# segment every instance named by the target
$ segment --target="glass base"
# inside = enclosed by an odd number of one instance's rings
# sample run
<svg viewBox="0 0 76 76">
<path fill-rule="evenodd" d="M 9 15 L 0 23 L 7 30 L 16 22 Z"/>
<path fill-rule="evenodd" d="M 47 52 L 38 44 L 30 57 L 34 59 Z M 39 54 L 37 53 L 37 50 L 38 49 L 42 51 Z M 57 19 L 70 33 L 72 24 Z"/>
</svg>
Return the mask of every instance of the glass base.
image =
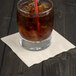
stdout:
<svg viewBox="0 0 76 76">
<path fill-rule="evenodd" d="M 50 41 L 51 37 L 48 38 L 48 39 L 41 41 L 37 41 L 33 42 L 35 41 L 30 41 L 25 39 L 21 37 L 20 38 L 20 45 L 26 49 L 29 50 L 33 51 L 37 51 L 45 49 L 48 47 L 49 47 L 50 43 L 51 39 Z"/>
</svg>

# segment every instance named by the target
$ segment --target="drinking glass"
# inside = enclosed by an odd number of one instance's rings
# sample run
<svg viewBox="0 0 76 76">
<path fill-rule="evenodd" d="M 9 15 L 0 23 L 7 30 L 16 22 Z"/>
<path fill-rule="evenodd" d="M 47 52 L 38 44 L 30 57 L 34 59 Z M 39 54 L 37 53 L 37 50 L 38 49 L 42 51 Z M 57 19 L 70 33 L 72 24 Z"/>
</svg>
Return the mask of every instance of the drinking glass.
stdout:
<svg viewBox="0 0 76 76">
<path fill-rule="evenodd" d="M 51 43 L 51 34 L 53 29 L 54 21 L 54 15 L 53 2 L 50 0 L 40 0 L 40 1 L 38 0 L 37 4 L 38 12 L 36 15 L 35 10 L 35 4 L 33 0 L 20 0 L 19 2 L 18 0 L 17 7 L 17 23 L 19 31 L 20 37 L 20 45 L 21 45 L 26 49 L 35 51 L 38 50 L 42 50 L 48 47 Z"/>
</svg>

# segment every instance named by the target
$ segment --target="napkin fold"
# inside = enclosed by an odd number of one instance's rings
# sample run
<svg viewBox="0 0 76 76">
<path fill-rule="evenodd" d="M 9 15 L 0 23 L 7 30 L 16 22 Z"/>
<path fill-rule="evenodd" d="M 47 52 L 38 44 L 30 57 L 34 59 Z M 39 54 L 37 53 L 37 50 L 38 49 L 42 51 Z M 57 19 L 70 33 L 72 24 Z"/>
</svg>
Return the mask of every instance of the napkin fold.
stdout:
<svg viewBox="0 0 76 76">
<path fill-rule="evenodd" d="M 29 67 L 35 64 L 37 64 L 43 61 L 43 60 L 47 60 L 48 58 L 53 57 L 58 54 L 68 50 L 71 48 L 72 48 L 76 47 L 72 44 L 62 36 L 54 30 L 53 29 L 52 35 L 51 44 L 47 49 L 39 51 L 30 51 L 23 48 L 19 43 L 19 33 L 17 33 L 4 37 L 0 39 L 7 44 L 18 57 Z"/>
<path fill-rule="evenodd" d="M 44 61 L 29 68 L 27 70 L 25 73 L 26 76 L 76 76 L 76 66 L 75 68 L 76 64 L 76 48 L 74 48 L 69 50 L 66 52 L 62 52 L 64 53 L 59 54 L 56 56 L 52 58 L 48 58 L 50 59 Z"/>
</svg>

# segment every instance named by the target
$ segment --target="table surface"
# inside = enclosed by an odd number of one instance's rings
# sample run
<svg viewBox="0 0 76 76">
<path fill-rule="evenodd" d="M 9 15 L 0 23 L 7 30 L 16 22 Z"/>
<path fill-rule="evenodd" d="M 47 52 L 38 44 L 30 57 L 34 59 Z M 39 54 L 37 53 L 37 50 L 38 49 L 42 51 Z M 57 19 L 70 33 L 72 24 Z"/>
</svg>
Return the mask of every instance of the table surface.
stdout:
<svg viewBox="0 0 76 76">
<path fill-rule="evenodd" d="M 54 29 L 57 31 L 72 43 L 75 45 L 76 45 L 76 33 L 75 35 L 76 31 L 76 0 L 53 0 L 54 2 L 55 15 L 54 22 Z M 0 76 L 23 76 L 25 75 L 25 71 L 29 68 L 13 53 L 11 49 L 0 40 Z M 14 33 L 18 31 L 17 27 L 16 18 L 16 7 L 18 0 L 0 0 L 0 38 Z"/>
</svg>

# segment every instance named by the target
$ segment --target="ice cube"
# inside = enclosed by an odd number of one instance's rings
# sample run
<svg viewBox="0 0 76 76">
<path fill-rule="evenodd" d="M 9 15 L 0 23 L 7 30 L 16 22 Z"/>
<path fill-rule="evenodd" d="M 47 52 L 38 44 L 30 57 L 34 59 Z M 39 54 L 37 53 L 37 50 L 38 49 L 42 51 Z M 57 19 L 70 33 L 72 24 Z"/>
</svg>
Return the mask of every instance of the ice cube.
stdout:
<svg viewBox="0 0 76 76">
<path fill-rule="evenodd" d="M 31 2 L 31 4 L 30 2 L 28 6 L 34 7 L 34 2 Z"/>
<path fill-rule="evenodd" d="M 40 12 L 44 11 L 43 6 L 41 5 L 38 6 L 38 11 Z"/>
<path fill-rule="evenodd" d="M 29 5 L 24 5 L 22 8 L 23 11 L 31 12 L 35 11 L 34 6 L 34 2 L 30 2 L 30 3 L 27 4 Z"/>
<path fill-rule="evenodd" d="M 47 2 L 41 2 L 41 3 L 38 7 L 39 12 L 45 11 L 51 7 L 51 4 Z"/>
<path fill-rule="evenodd" d="M 49 9 L 50 8 L 50 4 L 48 2 L 44 2 L 41 4 L 44 9 Z"/>
<path fill-rule="evenodd" d="M 24 11 L 30 11 L 29 7 L 25 5 L 22 9 Z"/>
</svg>

